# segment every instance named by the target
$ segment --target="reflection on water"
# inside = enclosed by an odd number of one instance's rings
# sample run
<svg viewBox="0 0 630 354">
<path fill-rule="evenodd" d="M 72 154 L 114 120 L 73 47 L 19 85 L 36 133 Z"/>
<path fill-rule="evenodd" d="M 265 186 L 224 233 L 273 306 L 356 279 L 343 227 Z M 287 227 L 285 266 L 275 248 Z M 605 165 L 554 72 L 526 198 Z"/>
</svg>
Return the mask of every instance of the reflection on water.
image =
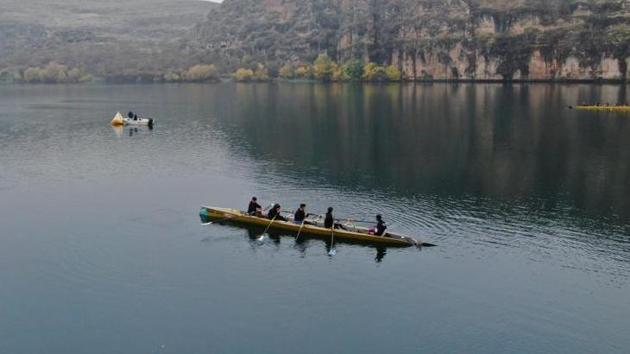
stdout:
<svg viewBox="0 0 630 354">
<path fill-rule="evenodd" d="M 145 134 L 153 130 L 155 128 L 152 126 L 145 126 L 141 127 L 135 126 L 111 126 L 112 129 L 118 138 L 122 138 L 126 131 L 129 137 L 140 134 Z"/>
<path fill-rule="evenodd" d="M 375 249 L 375 260 L 378 264 L 383 260 L 387 252 L 387 248 L 382 246 L 374 245 L 369 243 L 342 239 L 334 239 L 334 245 L 331 238 L 320 236 L 314 236 L 302 234 L 298 240 L 295 233 L 274 229 L 267 229 L 263 226 L 234 223 L 223 220 L 213 222 L 214 227 L 229 227 L 237 229 L 244 229 L 250 245 L 253 249 L 261 247 L 265 247 L 270 243 L 274 245 L 279 251 L 281 242 L 291 242 L 294 248 L 300 255 L 304 259 L 307 255 L 307 249 L 314 245 L 319 247 L 322 244 L 325 248 L 325 252 L 329 255 L 335 244 L 358 245 Z M 214 220 L 203 215 L 200 215 L 201 224 L 206 226 Z"/>
<path fill-rule="evenodd" d="M 471 195 L 505 201 L 533 202 L 543 209 L 552 209 L 560 203 L 592 215 L 630 219 L 630 199 L 624 197 L 630 190 L 630 131 L 626 114 L 569 111 L 566 106 L 577 101 L 606 100 L 625 95 L 625 86 L 499 85 L 361 85 L 235 85 L 236 97 L 226 109 L 231 113 L 220 114 L 239 147 L 244 145 L 253 156 L 282 162 L 275 167 L 298 178 L 311 179 L 314 167 L 327 182 L 368 190 L 373 188 L 403 195 L 428 194 L 451 196 Z"/>
</svg>

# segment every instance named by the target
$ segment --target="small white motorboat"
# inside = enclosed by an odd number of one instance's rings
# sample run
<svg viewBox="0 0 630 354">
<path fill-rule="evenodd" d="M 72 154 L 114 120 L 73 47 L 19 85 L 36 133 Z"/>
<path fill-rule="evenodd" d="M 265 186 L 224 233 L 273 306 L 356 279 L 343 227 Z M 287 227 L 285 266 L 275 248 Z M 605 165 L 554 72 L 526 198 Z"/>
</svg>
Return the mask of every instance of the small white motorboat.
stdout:
<svg viewBox="0 0 630 354">
<path fill-rule="evenodd" d="M 145 118 L 139 117 L 131 112 L 129 112 L 128 117 L 123 117 L 121 113 L 117 112 L 113 118 L 111 122 L 112 127 L 113 126 L 139 125 L 152 127 L 154 124 L 154 119 L 150 118 Z"/>
</svg>

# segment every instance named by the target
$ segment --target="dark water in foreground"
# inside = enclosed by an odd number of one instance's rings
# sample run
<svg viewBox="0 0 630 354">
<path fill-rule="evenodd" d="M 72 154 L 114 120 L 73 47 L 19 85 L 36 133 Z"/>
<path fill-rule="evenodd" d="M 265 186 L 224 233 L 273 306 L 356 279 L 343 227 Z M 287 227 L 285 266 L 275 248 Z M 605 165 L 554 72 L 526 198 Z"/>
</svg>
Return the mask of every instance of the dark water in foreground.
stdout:
<svg viewBox="0 0 630 354">
<path fill-rule="evenodd" d="M 494 352 L 627 353 L 630 343 L 630 114 L 568 111 L 564 106 L 581 101 L 615 101 L 629 98 L 624 87 L 587 85 L 438 85 L 372 86 L 291 84 L 100 86 L 0 86 L 0 353 L 339 353 Z M 288 209 L 305 200 L 313 212 L 333 204 L 338 214 L 364 219 L 383 212 L 391 228 L 440 245 L 430 249 L 388 249 L 384 252 L 362 245 L 338 244 L 336 257 L 328 257 L 324 241 L 312 240 L 297 244 L 290 237 L 254 242 L 246 229 L 223 226 L 200 226 L 197 214 L 200 204 L 242 207 L 253 193 L 266 202 L 279 201 Z M 114 112 L 133 109 L 157 118 L 156 128 L 116 131 L 107 125 Z"/>
</svg>

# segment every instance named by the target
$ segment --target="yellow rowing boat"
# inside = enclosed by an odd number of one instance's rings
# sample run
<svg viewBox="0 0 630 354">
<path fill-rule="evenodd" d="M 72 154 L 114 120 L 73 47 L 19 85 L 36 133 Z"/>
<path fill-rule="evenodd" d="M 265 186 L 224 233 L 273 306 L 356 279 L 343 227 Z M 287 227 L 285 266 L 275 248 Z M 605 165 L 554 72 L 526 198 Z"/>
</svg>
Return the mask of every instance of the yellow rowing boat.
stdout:
<svg viewBox="0 0 630 354">
<path fill-rule="evenodd" d="M 584 110 L 605 111 L 630 111 L 630 106 L 626 105 L 620 106 L 609 106 L 583 105 L 578 105 L 574 107 L 579 110 Z"/>
<path fill-rule="evenodd" d="M 431 244 L 424 243 L 410 237 L 386 231 L 385 235 L 381 236 L 370 234 L 367 228 L 359 227 L 349 223 L 341 225 L 346 229 L 331 229 L 323 227 L 323 221 L 321 217 L 307 220 L 310 224 L 306 224 L 302 225 L 291 221 L 270 220 L 266 218 L 248 215 L 247 213 L 236 209 L 202 206 L 200 212 L 200 218 L 207 220 L 219 220 L 250 225 L 255 225 L 272 229 L 296 232 L 301 232 L 302 235 L 307 235 L 323 237 L 332 237 L 343 240 L 365 242 L 385 246 L 399 247 L 418 246 L 434 246 Z"/>
</svg>

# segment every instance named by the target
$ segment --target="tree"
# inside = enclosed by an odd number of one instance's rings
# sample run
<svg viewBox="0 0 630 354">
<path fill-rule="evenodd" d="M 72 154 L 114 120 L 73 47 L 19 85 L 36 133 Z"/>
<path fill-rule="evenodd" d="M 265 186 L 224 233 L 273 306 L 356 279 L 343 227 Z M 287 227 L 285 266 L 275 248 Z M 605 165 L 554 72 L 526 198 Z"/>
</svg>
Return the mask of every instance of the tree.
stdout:
<svg viewBox="0 0 630 354">
<path fill-rule="evenodd" d="M 366 81 L 383 81 L 387 80 L 387 76 L 384 68 L 374 63 L 369 63 L 363 67 L 363 72 L 362 79 Z"/>
<path fill-rule="evenodd" d="M 311 74 L 312 75 L 310 66 L 306 65 L 301 65 L 303 66 L 299 66 L 295 71 L 295 76 L 296 78 L 307 79 L 311 78 Z"/>
<path fill-rule="evenodd" d="M 264 65 L 260 64 L 258 64 L 256 69 L 253 74 L 253 79 L 257 81 L 268 81 L 269 79 L 269 74 L 268 70 Z"/>
<path fill-rule="evenodd" d="M 67 82 L 70 83 L 81 83 L 88 82 L 92 80 L 92 76 L 84 71 L 83 69 L 77 68 L 73 68 L 67 71 Z"/>
<path fill-rule="evenodd" d="M 184 80 L 194 82 L 219 81 L 219 76 L 218 71 L 215 65 L 211 64 L 207 65 L 195 65 L 191 67 L 182 74 Z"/>
<path fill-rule="evenodd" d="M 279 71 L 279 75 L 281 78 L 288 79 L 293 79 L 295 76 L 295 71 L 293 67 L 289 64 L 285 64 L 285 65 L 281 67 Z"/>
<path fill-rule="evenodd" d="M 332 76 L 332 81 L 337 82 L 341 82 L 350 81 L 351 77 L 345 71 L 343 66 L 336 66 Z"/>
<path fill-rule="evenodd" d="M 30 67 L 25 70 L 23 75 L 24 81 L 24 82 L 29 83 L 35 83 L 40 82 L 42 81 L 42 77 L 40 68 L 36 67 Z"/>
<path fill-rule="evenodd" d="M 163 78 L 165 82 L 177 82 L 181 81 L 181 76 L 176 72 L 170 71 L 165 74 L 164 74 Z"/>
<path fill-rule="evenodd" d="M 78 83 L 87 82 L 92 80 L 92 76 L 88 74 L 79 68 L 75 68 L 69 69 L 68 66 L 59 64 L 54 62 L 50 62 L 44 67 L 30 67 L 25 70 L 22 76 L 22 81 L 26 83 Z"/>
<path fill-rule="evenodd" d="M 402 76 L 400 71 L 397 67 L 393 65 L 390 65 L 385 68 L 385 74 L 388 80 L 391 81 L 400 81 Z"/>
<path fill-rule="evenodd" d="M 313 77 L 318 80 L 325 81 L 331 81 L 334 72 L 336 68 L 336 64 L 329 58 L 327 54 L 320 54 L 315 61 L 313 67 Z"/>
<path fill-rule="evenodd" d="M 68 67 L 54 62 L 49 62 L 45 67 L 40 69 L 40 81 L 47 83 L 67 83 L 68 79 L 67 73 Z"/>
<path fill-rule="evenodd" d="M 342 67 L 345 75 L 351 80 L 359 80 L 362 78 L 363 72 L 363 65 L 360 60 L 356 59 L 355 59 L 345 63 Z"/>
<path fill-rule="evenodd" d="M 235 72 L 234 76 L 235 80 L 239 82 L 247 82 L 252 80 L 254 76 L 254 74 L 253 70 L 249 69 L 240 68 Z"/>
<path fill-rule="evenodd" d="M 0 84 L 3 83 L 12 83 L 16 81 L 19 81 L 20 77 L 19 78 L 19 73 L 15 73 L 9 70 L 4 70 L 0 71 Z"/>
</svg>

